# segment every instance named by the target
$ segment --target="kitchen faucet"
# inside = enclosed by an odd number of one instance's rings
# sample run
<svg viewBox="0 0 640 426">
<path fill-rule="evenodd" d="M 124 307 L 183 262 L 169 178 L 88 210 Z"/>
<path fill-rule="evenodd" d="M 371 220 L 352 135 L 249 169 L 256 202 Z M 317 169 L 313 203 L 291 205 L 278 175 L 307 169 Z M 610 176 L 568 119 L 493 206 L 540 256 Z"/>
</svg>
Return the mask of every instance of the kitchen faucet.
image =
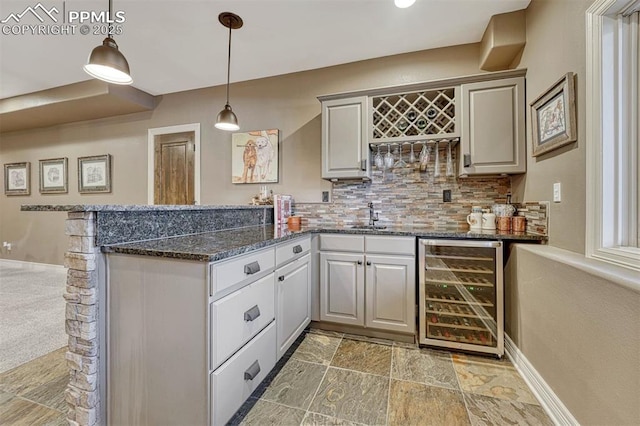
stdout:
<svg viewBox="0 0 640 426">
<path fill-rule="evenodd" d="M 372 202 L 370 202 L 368 203 L 369 213 L 369 226 L 375 226 L 375 222 L 379 220 L 378 214 L 377 211 L 374 215 L 374 207 Z"/>
</svg>

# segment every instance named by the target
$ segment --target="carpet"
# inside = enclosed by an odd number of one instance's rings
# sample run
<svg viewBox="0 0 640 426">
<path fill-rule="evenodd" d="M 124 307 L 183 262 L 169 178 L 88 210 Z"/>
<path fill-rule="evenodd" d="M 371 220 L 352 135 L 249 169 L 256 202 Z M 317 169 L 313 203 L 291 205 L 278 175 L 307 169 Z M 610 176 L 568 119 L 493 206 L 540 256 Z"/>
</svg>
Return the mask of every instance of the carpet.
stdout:
<svg viewBox="0 0 640 426">
<path fill-rule="evenodd" d="M 65 301 L 63 297 L 66 283 L 66 269 L 60 266 L 0 260 L 0 373 L 67 345 L 67 336 L 65 332 Z"/>
</svg>

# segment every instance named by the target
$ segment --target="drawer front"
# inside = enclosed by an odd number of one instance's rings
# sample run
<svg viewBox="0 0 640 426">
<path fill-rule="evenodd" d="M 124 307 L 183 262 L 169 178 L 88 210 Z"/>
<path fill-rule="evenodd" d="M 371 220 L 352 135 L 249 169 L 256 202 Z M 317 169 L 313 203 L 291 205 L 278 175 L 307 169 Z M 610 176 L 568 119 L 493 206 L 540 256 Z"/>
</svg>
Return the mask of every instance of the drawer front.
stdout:
<svg viewBox="0 0 640 426">
<path fill-rule="evenodd" d="M 217 263 L 211 264 L 211 288 L 210 292 L 211 296 L 222 295 L 229 292 L 235 287 L 239 287 L 243 284 L 248 283 L 273 271 L 275 264 L 275 248 L 268 248 L 268 249 L 257 251 Z"/>
<path fill-rule="evenodd" d="M 394 254 L 415 256 L 416 239 L 412 237 L 376 236 L 365 236 L 365 249 L 366 253 L 385 254 Z"/>
<path fill-rule="evenodd" d="M 212 351 L 211 369 L 215 369 L 273 320 L 275 312 L 275 297 L 274 274 L 272 273 L 259 280 L 216 301 L 212 305 L 211 313 Z"/>
<path fill-rule="evenodd" d="M 269 326 L 219 368 L 211 374 L 211 394 L 213 398 L 212 415 L 213 425 L 225 425 L 237 410 L 252 393 L 275 365 L 276 361 L 276 333 L 275 322 L 272 322 Z"/>
<path fill-rule="evenodd" d="M 320 250 L 325 251 L 359 252 L 360 253 L 364 252 L 364 236 L 360 235 L 350 235 L 324 234 L 320 236 Z"/>
<path fill-rule="evenodd" d="M 310 237 L 303 237 L 305 238 L 300 238 L 290 241 L 281 244 L 276 247 L 276 265 L 282 265 L 296 258 L 300 257 L 309 251 L 311 243 Z"/>
</svg>

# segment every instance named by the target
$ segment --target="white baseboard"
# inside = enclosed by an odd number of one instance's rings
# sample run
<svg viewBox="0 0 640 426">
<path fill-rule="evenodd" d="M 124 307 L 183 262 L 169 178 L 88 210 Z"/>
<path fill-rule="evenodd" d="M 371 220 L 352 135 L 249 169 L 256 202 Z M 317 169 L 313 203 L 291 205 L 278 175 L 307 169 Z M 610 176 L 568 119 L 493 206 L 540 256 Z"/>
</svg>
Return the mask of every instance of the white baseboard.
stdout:
<svg viewBox="0 0 640 426">
<path fill-rule="evenodd" d="M 507 355 L 531 390 L 534 395 L 539 401 L 542 407 L 550 417 L 554 424 L 565 426 L 579 425 L 579 423 L 546 382 L 506 333 L 504 337 L 505 343 L 505 350 Z"/>
<path fill-rule="evenodd" d="M 3 265 L 22 268 L 30 270 L 47 271 L 45 270 L 55 271 L 59 271 L 67 269 L 62 265 L 48 264 L 8 259 L 0 259 L 0 267 L 4 266 Z"/>
</svg>

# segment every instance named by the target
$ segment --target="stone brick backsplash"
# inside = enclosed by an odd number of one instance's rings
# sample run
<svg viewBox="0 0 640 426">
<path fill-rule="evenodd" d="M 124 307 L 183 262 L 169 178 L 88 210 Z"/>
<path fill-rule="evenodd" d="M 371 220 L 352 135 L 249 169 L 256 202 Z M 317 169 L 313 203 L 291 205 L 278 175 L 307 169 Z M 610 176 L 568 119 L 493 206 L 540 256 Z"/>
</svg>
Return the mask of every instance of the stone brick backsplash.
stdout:
<svg viewBox="0 0 640 426">
<path fill-rule="evenodd" d="M 478 205 L 488 209 L 493 203 L 504 203 L 511 188 L 511 177 L 472 177 L 462 178 L 445 176 L 445 150 L 440 150 L 441 176 L 433 177 L 434 163 L 430 163 L 426 173 L 413 168 L 395 170 L 391 173 L 374 170 L 371 182 L 342 181 L 333 183 L 331 203 L 294 203 L 294 214 L 302 216 L 304 222 L 313 225 L 334 224 L 343 225 L 364 224 L 368 222 L 369 212 L 366 204 L 373 201 L 375 211 L 379 212 L 380 224 L 385 224 L 439 227 L 466 225 L 466 217 L 471 211 L 471 207 Z M 443 190 L 451 190 L 451 202 L 443 203 Z"/>
</svg>

